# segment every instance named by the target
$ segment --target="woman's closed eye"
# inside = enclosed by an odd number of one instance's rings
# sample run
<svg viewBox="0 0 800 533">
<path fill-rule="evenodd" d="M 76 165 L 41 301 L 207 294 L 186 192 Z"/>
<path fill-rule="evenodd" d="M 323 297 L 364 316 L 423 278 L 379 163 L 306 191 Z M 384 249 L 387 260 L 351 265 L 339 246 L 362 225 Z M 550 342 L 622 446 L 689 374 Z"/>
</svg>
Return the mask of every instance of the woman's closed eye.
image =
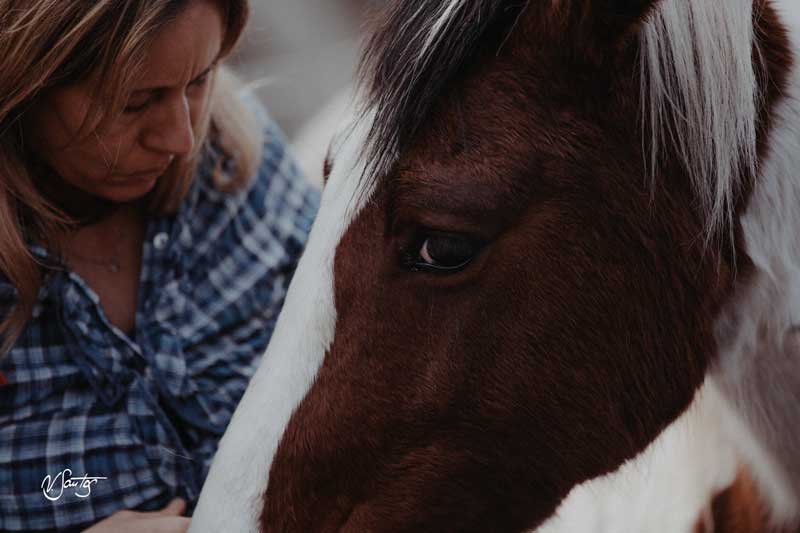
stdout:
<svg viewBox="0 0 800 533">
<path fill-rule="evenodd" d="M 157 88 L 155 89 L 140 90 L 134 92 L 129 99 L 127 104 L 123 110 L 126 113 L 130 114 L 143 111 L 159 98 L 163 89 Z M 186 90 L 187 94 L 191 96 L 195 92 L 201 90 L 206 86 L 213 68 L 213 66 L 207 69 L 194 79 L 188 83 Z"/>
<path fill-rule="evenodd" d="M 190 86 L 194 86 L 199 87 L 204 86 L 208 80 L 210 75 L 210 70 L 207 70 L 197 78 L 191 82 L 190 81 Z"/>
<path fill-rule="evenodd" d="M 157 97 L 152 91 L 138 91 L 132 94 L 123 110 L 124 113 L 130 114 L 142 111 L 148 107 Z"/>
<path fill-rule="evenodd" d="M 201 94 L 207 85 L 212 74 L 215 70 L 218 64 L 213 63 L 190 82 L 189 83 L 186 90 L 188 95 L 190 96 L 194 93 Z"/>
</svg>

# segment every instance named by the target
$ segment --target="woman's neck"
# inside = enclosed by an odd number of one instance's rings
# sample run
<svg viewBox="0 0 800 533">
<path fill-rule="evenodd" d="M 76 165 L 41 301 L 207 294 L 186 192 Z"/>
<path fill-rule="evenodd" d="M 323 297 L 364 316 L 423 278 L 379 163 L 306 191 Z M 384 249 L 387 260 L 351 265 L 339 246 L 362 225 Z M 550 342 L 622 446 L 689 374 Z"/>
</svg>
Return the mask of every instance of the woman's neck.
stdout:
<svg viewBox="0 0 800 533">
<path fill-rule="evenodd" d="M 66 266 L 82 278 L 99 297 L 101 306 L 110 322 L 131 336 L 134 329 L 141 269 L 142 250 L 146 229 L 146 220 L 144 211 L 134 202 L 123 204 L 97 223 L 79 228 L 68 236 L 62 243 L 63 257 Z"/>
<path fill-rule="evenodd" d="M 42 173 L 36 181 L 36 186 L 39 191 L 49 203 L 68 216 L 77 226 L 81 227 L 93 225 L 101 221 L 119 209 L 120 205 L 111 201 L 87 192 L 69 183 L 52 171 Z"/>
</svg>

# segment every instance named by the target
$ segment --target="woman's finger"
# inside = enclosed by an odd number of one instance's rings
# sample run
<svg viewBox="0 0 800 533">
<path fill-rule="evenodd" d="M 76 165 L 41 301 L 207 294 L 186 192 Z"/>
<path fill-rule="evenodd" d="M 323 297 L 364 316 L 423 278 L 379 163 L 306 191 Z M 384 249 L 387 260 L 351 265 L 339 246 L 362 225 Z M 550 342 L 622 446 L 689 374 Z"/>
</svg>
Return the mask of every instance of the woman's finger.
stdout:
<svg viewBox="0 0 800 533">
<path fill-rule="evenodd" d="M 159 511 L 157 513 L 166 516 L 180 516 L 185 512 L 186 508 L 186 501 L 181 498 L 176 498 L 171 500 L 168 505 Z"/>
</svg>

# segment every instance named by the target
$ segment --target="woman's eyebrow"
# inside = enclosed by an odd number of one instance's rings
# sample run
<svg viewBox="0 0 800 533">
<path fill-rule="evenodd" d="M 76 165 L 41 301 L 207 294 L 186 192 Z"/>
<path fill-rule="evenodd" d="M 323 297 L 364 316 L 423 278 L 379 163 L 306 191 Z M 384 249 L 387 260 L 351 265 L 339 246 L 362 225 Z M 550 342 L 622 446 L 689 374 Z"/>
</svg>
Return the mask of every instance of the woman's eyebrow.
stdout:
<svg viewBox="0 0 800 533">
<path fill-rule="evenodd" d="M 168 86 L 153 86 L 133 90 L 132 93 L 149 92 L 156 92 L 165 90 L 171 88 Z M 216 66 L 217 62 L 215 61 L 193 79 L 189 81 L 189 85 L 199 80 L 210 73 L 211 70 Z"/>
</svg>

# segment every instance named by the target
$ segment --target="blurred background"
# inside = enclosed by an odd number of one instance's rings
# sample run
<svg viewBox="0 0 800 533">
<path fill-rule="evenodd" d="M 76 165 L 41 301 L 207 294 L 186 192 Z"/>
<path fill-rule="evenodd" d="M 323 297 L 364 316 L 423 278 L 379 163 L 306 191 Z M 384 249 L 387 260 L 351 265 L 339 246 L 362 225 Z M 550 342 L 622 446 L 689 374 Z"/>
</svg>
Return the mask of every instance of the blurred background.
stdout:
<svg viewBox="0 0 800 533">
<path fill-rule="evenodd" d="M 229 63 L 243 80 L 254 84 L 256 93 L 290 139 L 295 156 L 311 181 L 320 182 L 322 165 L 329 140 L 345 117 L 356 66 L 359 58 L 361 39 L 369 14 L 380 4 L 380 0 L 251 0 L 252 18 L 239 50 Z"/>
</svg>

